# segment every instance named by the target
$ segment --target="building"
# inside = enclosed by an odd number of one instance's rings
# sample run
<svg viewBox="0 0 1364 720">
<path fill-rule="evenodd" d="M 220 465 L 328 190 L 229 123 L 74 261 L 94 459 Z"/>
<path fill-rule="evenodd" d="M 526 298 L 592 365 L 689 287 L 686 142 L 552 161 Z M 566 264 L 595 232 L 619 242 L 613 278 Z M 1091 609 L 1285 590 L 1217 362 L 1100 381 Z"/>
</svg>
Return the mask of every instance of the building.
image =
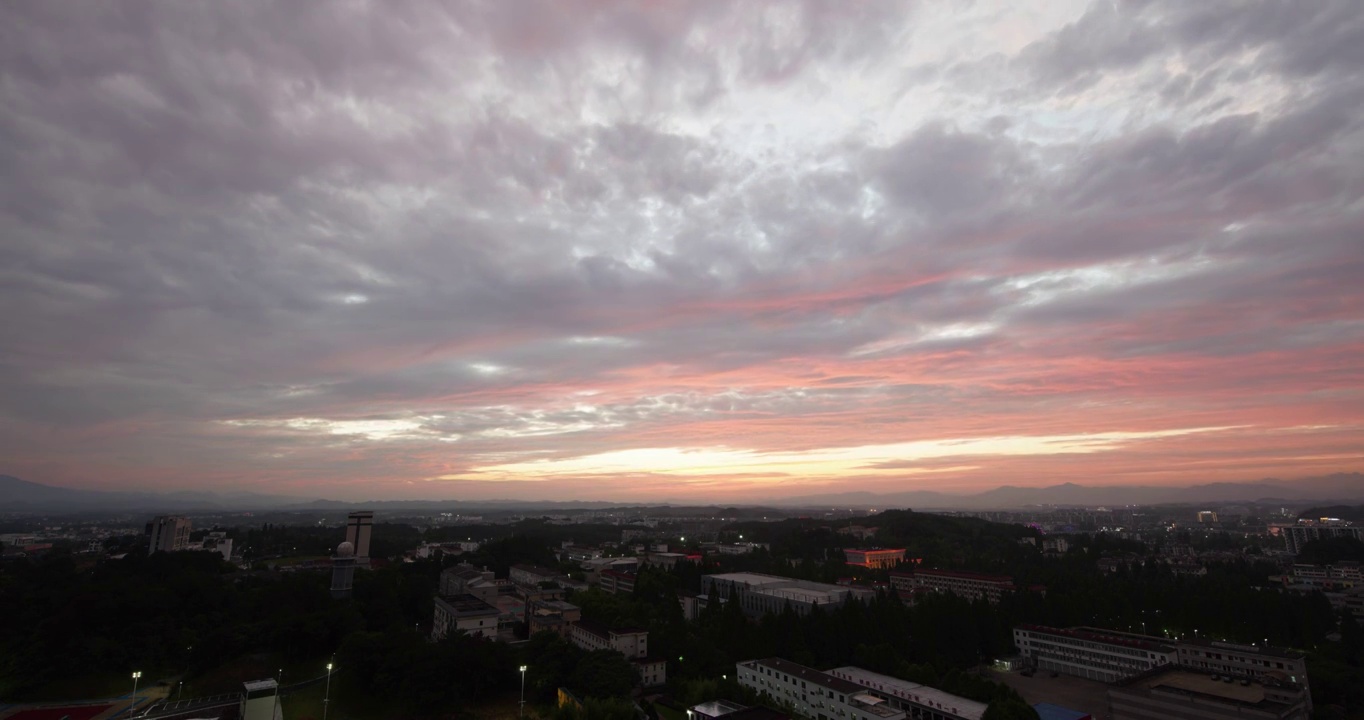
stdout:
<svg viewBox="0 0 1364 720">
<path fill-rule="evenodd" d="M 543 582 L 555 582 L 560 575 L 557 571 L 531 564 L 519 564 L 510 567 L 509 579 L 517 585 L 534 587 Z"/>
<path fill-rule="evenodd" d="M 1063 629 L 1032 625 L 1020 625 L 1013 630 L 1014 643 L 1023 657 L 1035 668 L 1109 683 L 1136 676 L 1155 668 L 1172 664 L 1177 661 L 1177 648 L 1172 644 L 1159 642 L 1146 636 L 1086 627 Z"/>
<path fill-rule="evenodd" d="M 850 666 L 828 670 L 829 675 L 858 684 L 873 694 L 886 700 L 892 708 L 905 711 L 909 717 L 918 720 L 981 720 L 987 708 L 987 704 L 960 697 L 932 687 Z"/>
<path fill-rule="evenodd" d="M 494 604 L 496 598 L 499 594 L 499 586 L 492 571 L 478 569 L 471 565 L 465 563 L 442 570 L 440 577 L 439 595 L 458 595 L 465 594 L 472 595 L 490 604 Z"/>
<path fill-rule="evenodd" d="M 537 600 L 530 602 L 527 608 L 527 620 L 529 634 L 533 635 L 539 632 L 546 631 L 553 632 L 567 638 L 570 634 L 571 626 L 581 620 L 581 609 L 577 606 L 562 600 Z"/>
<path fill-rule="evenodd" d="M 150 538 L 148 553 L 182 551 L 187 549 L 191 530 L 191 523 L 188 518 L 180 516 L 157 516 L 147 526 L 147 533 Z"/>
<path fill-rule="evenodd" d="M 354 546 L 349 542 L 343 541 L 338 546 L 332 559 L 332 573 L 331 594 L 333 598 L 341 599 L 351 597 L 355 567 Z"/>
<path fill-rule="evenodd" d="M 233 540 L 227 537 L 226 531 L 215 531 L 210 533 L 200 542 L 200 549 L 207 551 L 220 553 L 225 561 L 231 561 L 233 546 Z"/>
<path fill-rule="evenodd" d="M 1364 526 L 1352 526 L 1340 524 L 1299 524 L 1281 528 L 1280 534 L 1284 537 L 1286 549 L 1293 554 L 1299 554 L 1306 543 L 1316 540 L 1338 537 L 1352 537 L 1357 540 L 1364 541 Z"/>
<path fill-rule="evenodd" d="M 1214 511 L 1199 511 L 1197 514 L 1197 521 L 1201 524 L 1215 524 L 1219 522 L 1218 513 Z"/>
<path fill-rule="evenodd" d="M 971 572 L 934 569 L 920 569 L 911 573 L 897 572 L 890 572 L 891 584 L 902 597 L 910 596 L 919 591 L 929 591 L 950 593 L 969 600 L 987 599 L 991 604 L 997 604 L 1004 594 L 1014 592 L 1016 588 L 1011 577 Z"/>
<path fill-rule="evenodd" d="M 1212 673 L 1238 679 L 1272 681 L 1277 687 L 1295 687 L 1301 689 L 1305 705 L 1310 714 L 1312 706 L 1307 677 L 1306 657 L 1304 653 L 1265 645 L 1259 646 L 1200 639 L 1185 639 L 1177 643 L 1179 665 L 1205 674 Z"/>
<path fill-rule="evenodd" d="M 1067 538 L 1063 536 L 1051 536 L 1043 539 L 1043 551 L 1064 554 L 1068 552 L 1070 546 Z"/>
<path fill-rule="evenodd" d="M 892 708 L 885 699 L 878 697 L 859 684 L 779 658 L 767 658 L 736 663 L 738 683 L 778 702 L 789 706 L 800 716 L 817 720 L 906 720 L 909 716 L 905 711 Z"/>
<path fill-rule="evenodd" d="M 1308 720 L 1312 715 L 1306 695 L 1301 689 L 1282 687 L 1272 681 L 1243 681 L 1182 667 L 1172 666 L 1160 668 L 1122 682 L 1108 690 L 1110 717 L 1115 720 Z"/>
<path fill-rule="evenodd" d="M 588 651 L 608 649 L 620 652 L 633 664 L 641 686 L 648 687 L 666 684 L 666 661 L 661 658 L 650 658 L 648 654 L 648 634 L 646 630 L 631 628 L 621 628 L 613 629 L 585 620 L 579 620 L 576 624 L 570 625 L 569 638 L 576 646 Z"/>
<path fill-rule="evenodd" d="M 355 551 L 355 556 L 357 564 L 368 567 L 370 555 L 370 545 L 373 522 L 373 511 L 354 511 L 349 514 L 347 519 L 345 540 L 351 543 Z"/>
<path fill-rule="evenodd" d="M 276 680 L 272 678 L 263 680 L 242 683 L 243 689 L 239 702 L 238 717 L 242 720 L 282 720 L 283 716 L 278 696 L 278 685 Z"/>
<path fill-rule="evenodd" d="M 590 560 L 602 557 L 602 551 L 597 548 L 579 546 L 565 543 L 561 548 L 558 554 L 561 561 L 580 563 Z"/>
<path fill-rule="evenodd" d="M 1290 573 L 1279 577 L 1285 586 L 1297 589 L 1321 590 L 1327 592 L 1351 589 L 1349 588 L 1364 586 L 1364 575 L 1361 571 L 1361 564 L 1356 561 L 1343 561 L 1329 565 L 1295 564 Z"/>
<path fill-rule="evenodd" d="M 611 594 L 633 594 L 637 577 L 636 573 L 611 570 L 603 570 L 600 574 L 599 588 L 604 592 Z"/>
<path fill-rule="evenodd" d="M 468 635 L 493 639 L 497 638 L 501 613 L 498 608 L 472 595 L 436 596 L 432 633 L 432 638 L 438 640 L 455 631 L 463 631 Z"/>
<path fill-rule="evenodd" d="M 905 549 L 889 549 L 875 548 L 873 549 L 845 549 L 845 554 L 848 565 L 881 569 L 894 567 L 905 559 Z"/>
<path fill-rule="evenodd" d="M 828 608 L 841 606 L 851 599 L 866 601 L 874 598 L 874 590 L 863 587 L 840 586 L 756 573 L 729 573 L 702 576 L 702 594 L 708 597 L 714 591 L 721 600 L 728 600 L 732 592 L 748 617 L 759 617 L 768 613 L 781 613 L 788 604 L 798 614 L 805 615 L 815 606 Z"/>
</svg>

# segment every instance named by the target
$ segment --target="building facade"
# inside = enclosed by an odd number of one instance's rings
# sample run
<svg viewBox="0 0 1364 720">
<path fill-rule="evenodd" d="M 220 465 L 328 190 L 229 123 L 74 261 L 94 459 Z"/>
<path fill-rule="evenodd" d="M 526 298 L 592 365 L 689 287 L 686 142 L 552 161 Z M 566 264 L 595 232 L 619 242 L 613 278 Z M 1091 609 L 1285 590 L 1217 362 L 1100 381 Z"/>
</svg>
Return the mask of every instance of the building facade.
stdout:
<svg viewBox="0 0 1364 720">
<path fill-rule="evenodd" d="M 577 646 L 587 651 L 600 650 L 614 650 L 623 654 L 633 665 L 640 684 L 646 687 L 652 687 L 666 683 L 666 661 L 661 658 L 651 658 L 648 654 L 648 633 L 645 629 L 621 628 L 612 629 L 589 621 L 581 620 L 569 627 L 569 639 Z"/>
<path fill-rule="evenodd" d="M 186 550 L 188 546 L 192 526 L 188 518 L 180 516 L 156 516 L 148 526 L 147 533 L 150 537 L 148 555 L 158 552 L 172 552 Z"/>
<path fill-rule="evenodd" d="M 872 549 L 844 549 L 847 564 L 857 566 L 881 569 L 894 567 L 905 559 L 905 549 L 876 548 Z"/>
<path fill-rule="evenodd" d="M 891 585 L 903 596 L 908 596 L 924 591 L 946 592 L 972 601 L 982 599 L 988 600 L 992 604 L 997 604 L 1004 594 L 1014 592 L 1016 588 L 1011 577 L 971 572 L 933 569 L 921 569 L 911 573 L 895 572 L 890 573 Z"/>
<path fill-rule="evenodd" d="M 856 683 L 875 695 L 886 700 L 891 707 L 905 711 L 909 718 L 916 720 L 981 720 L 987 708 L 987 704 L 960 697 L 932 687 L 850 666 L 837 668 L 828 671 L 828 675 Z"/>
<path fill-rule="evenodd" d="M 472 595 L 436 596 L 432 633 L 432 638 L 438 640 L 455 631 L 460 630 L 472 636 L 493 639 L 497 637 L 501 612 L 498 608 Z"/>
<path fill-rule="evenodd" d="M 1281 528 L 1280 534 L 1284 537 L 1287 551 L 1293 554 L 1299 554 L 1306 543 L 1316 540 L 1338 537 L 1351 537 L 1357 540 L 1364 541 L 1364 526 L 1355 526 L 1339 524 L 1315 524 L 1307 525 L 1299 524 Z"/>
<path fill-rule="evenodd" d="M 728 573 L 702 576 L 702 595 L 708 597 L 712 591 L 723 601 L 728 601 L 732 592 L 747 616 L 758 617 L 770 613 L 781 613 L 788 604 L 797 614 L 804 615 L 817 606 L 824 608 L 838 607 L 853 599 L 865 601 L 874 598 L 875 590 L 863 587 L 840 586 L 756 573 Z"/>
<path fill-rule="evenodd" d="M 1266 645 L 1258 646 L 1199 639 L 1185 639 L 1177 643 L 1179 665 L 1205 673 L 1213 673 L 1232 678 L 1271 682 L 1276 687 L 1300 687 L 1308 712 L 1312 709 L 1305 653 Z"/>
<path fill-rule="evenodd" d="M 817 720 L 905 720 L 909 717 L 906 711 L 893 708 L 885 699 L 878 697 L 859 684 L 779 658 L 767 658 L 736 663 L 737 680 L 740 684 L 791 708 L 802 717 Z"/>
<path fill-rule="evenodd" d="M 1062 629 L 1031 625 L 1020 625 L 1013 630 L 1014 643 L 1020 652 L 1035 668 L 1110 683 L 1132 677 L 1177 662 L 1177 650 L 1174 645 L 1157 642 L 1144 636 L 1084 627 Z"/>
<path fill-rule="evenodd" d="M 368 566 L 373 522 L 373 511 L 355 511 L 348 514 L 345 540 L 351 543 L 355 551 L 356 562 L 361 565 Z"/>
</svg>

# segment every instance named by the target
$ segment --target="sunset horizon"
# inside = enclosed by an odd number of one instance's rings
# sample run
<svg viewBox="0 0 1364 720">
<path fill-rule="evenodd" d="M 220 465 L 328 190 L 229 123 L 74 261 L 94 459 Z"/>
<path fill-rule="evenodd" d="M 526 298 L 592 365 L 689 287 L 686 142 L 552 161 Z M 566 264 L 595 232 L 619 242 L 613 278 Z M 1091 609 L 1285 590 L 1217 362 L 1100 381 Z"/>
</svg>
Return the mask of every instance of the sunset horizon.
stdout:
<svg viewBox="0 0 1364 720">
<path fill-rule="evenodd" d="M 1004 8 L 832 3 L 579 3 L 518 11 L 509 4 L 355 4 L 334 12 L 317 6 L 12 4 L 0 11 L 10 41 L 0 57 L 0 133 L 6 138 L 0 304 L 9 309 L 0 360 L 0 473 L 42 484 L 97 490 L 254 492 L 345 500 L 582 500 L 724 503 L 842 492 L 972 494 L 1003 486 L 1166 486 L 1364 472 L 1364 89 L 1350 6 L 1062 2 Z"/>
</svg>

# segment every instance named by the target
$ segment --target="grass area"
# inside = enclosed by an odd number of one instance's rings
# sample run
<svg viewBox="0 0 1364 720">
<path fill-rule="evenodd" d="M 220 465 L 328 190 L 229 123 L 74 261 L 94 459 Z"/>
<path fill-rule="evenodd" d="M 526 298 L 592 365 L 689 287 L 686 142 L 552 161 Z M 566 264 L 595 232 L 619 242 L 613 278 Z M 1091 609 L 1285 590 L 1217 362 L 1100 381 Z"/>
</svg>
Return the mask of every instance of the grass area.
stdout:
<svg viewBox="0 0 1364 720">
<path fill-rule="evenodd" d="M 283 684 L 287 685 L 324 675 L 326 664 L 331 660 L 328 656 L 307 660 L 282 661 L 277 654 L 252 654 L 236 658 L 215 668 L 200 676 L 186 679 L 183 694 L 185 698 L 241 692 L 243 682 L 280 677 L 280 670 L 283 669 Z M 178 693 L 178 686 L 172 690 Z"/>
</svg>

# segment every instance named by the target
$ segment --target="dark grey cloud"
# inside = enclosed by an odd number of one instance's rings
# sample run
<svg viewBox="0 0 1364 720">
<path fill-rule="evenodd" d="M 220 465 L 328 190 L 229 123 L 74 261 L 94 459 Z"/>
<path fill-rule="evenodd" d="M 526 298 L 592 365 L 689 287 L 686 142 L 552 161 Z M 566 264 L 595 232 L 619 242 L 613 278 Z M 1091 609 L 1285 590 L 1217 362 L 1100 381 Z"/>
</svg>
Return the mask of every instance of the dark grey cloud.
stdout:
<svg viewBox="0 0 1364 720">
<path fill-rule="evenodd" d="M 814 1 L 799 3 L 355 3 L 346 7 L 257 3 L 22 3 L 0 7 L 0 304 L 7 310 L 0 356 L 0 453 L 69 442 L 70 433 L 145 432 L 178 442 L 178 463 L 240 455 L 324 454 L 333 442 L 370 447 L 373 437 L 290 421 L 417 422 L 417 445 L 448 434 L 463 452 L 526 453 L 522 437 L 567 452 L 575 434 L 608 449 L 642 427 L 663 434 L 671 423 L 794 417 L 911 402 L 894 388 L 934 386 L 894 374 L 919 362 L 954 377 L 1049 340 L 1057 350 L 1123 358 L 1174 353 L 1228 358 L 1264 347 L 1314 349 L 1359 340 L 1357 292 L 1346 289 L 1359 264 L 1361 175 L 1364 23 L 1351 3 L 1095 3 L 1055 27 L 977 13 L 961 21 L 987 38 L 1037 37 L 1015 48 L 956 41 L 946 9 Z M 912 402 L 945 409 L 956 395 L 922 392 Z"/>
</svg>

